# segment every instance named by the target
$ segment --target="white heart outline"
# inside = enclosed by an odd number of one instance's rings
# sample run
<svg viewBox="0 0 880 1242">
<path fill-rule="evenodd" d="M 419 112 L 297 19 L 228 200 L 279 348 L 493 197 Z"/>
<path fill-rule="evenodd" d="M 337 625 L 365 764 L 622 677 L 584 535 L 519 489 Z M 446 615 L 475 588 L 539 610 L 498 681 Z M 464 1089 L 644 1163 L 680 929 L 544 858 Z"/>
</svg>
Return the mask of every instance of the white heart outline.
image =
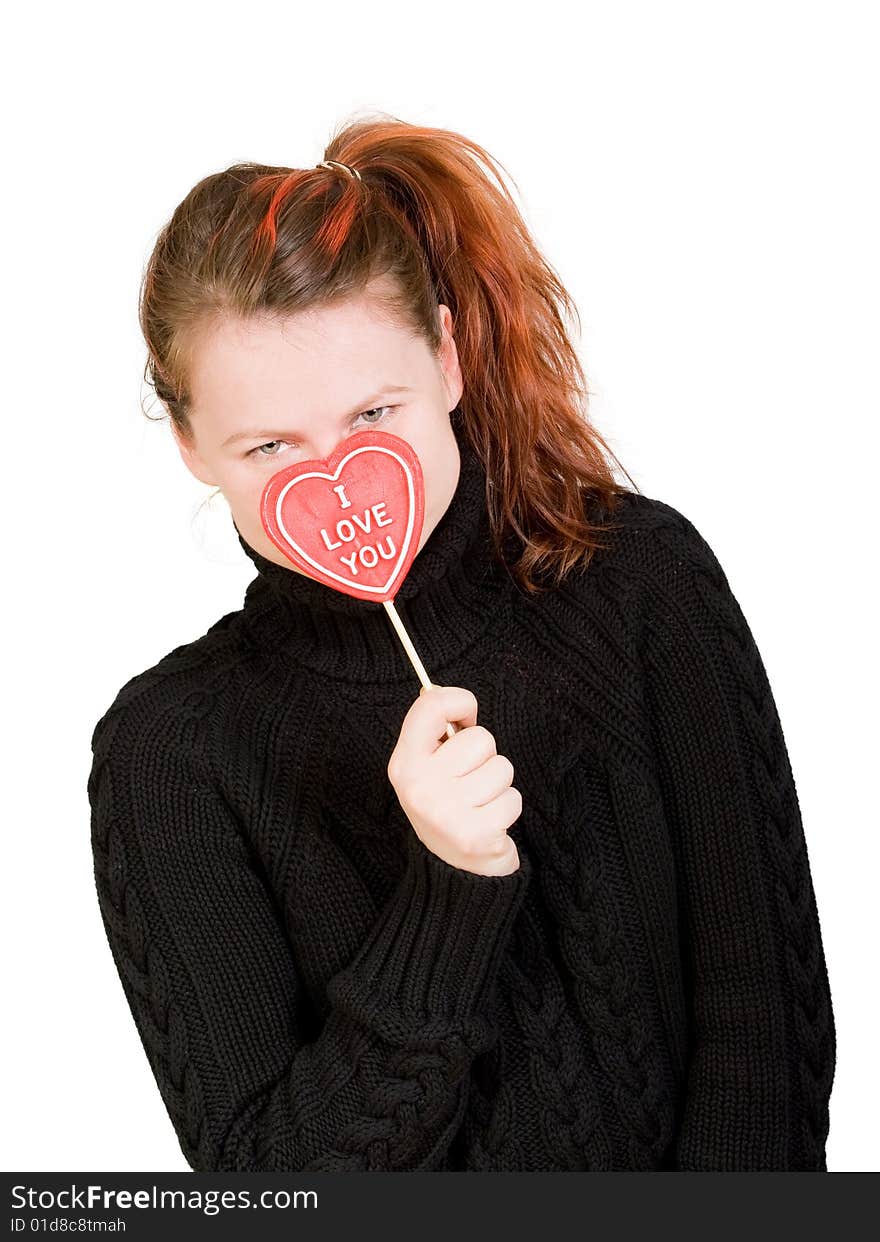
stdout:
<svg viewBox="0 0 880 1242">
<path fill-rule="evenodd" d="M 288 542 L 305 561 L 326 577 L 332 578 L 346 586 L 355 586 L 359 590 L 380 594 L 386 593 L 397 575 L 404 560 L 411 541 L 415 518 L 415 484 L 409 464 L 397 451 L 387 447 L 376 445 L 364 445 L 351 450 L 340 461 L 334 475 L 318 470 L 299 475 L 288 482 L 280 492 L 275 505 L 275 518 L 278 528 Z M 338 479 L 341 472 L 351 459 L 364 452 L 381 452 L 391 457 L 403 467 L 408 485 L 408 521 L 401 552 L 393 569 L 383 586 L 362 585 L 350 578 L 342 577 L 310 557 L 290 535 L 282 520 L 282 508 L 284 499 L 290 489 L 304 480 L 318 478 L 332 482 Z"/>
</svg>

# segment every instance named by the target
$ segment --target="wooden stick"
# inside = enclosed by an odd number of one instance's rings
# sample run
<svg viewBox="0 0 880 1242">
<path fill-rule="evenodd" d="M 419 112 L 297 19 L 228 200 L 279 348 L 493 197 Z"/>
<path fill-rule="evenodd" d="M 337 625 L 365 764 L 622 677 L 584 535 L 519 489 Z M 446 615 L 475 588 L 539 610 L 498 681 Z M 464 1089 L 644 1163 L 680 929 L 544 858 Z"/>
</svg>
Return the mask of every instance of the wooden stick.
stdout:
<svg viewBox="0 0 880 1242">
<path fill-rule="evenodd" d="M 392 600 L 384 600 L 383 604 L 392 622 L 406 653 L 416 672 L 422 685 L 426 689 L 432 688 L 432 684 L 429 679 L 423 664 L 395 608 Z M 457 731 L 453 722 L 447 722 L 446 733 L 448 738 L 453 737 Z"/>
</svg>

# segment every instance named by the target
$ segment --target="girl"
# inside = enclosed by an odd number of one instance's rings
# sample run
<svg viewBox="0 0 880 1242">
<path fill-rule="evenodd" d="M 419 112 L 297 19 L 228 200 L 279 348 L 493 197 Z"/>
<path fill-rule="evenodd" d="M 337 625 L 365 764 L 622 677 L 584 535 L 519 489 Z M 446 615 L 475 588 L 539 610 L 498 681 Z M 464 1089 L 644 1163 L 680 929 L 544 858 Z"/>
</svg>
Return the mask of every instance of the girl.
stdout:
<svg viewBox="0 0 880 1242">
<path fill-rule="evenodd" d="M 572 301 L 534 244 L 488 153 L 461 135 L 384 120 L 348 125 L 313 170 L 240 164 L 200 181 L 173 212 L 149 259 L 139 308 L 152 380 L 188 469 L 227 498 L 240 545 L 257 569 L 241 607 L 125 684 L 95 727 L 89 789 L 97 898 L 120 981 L 183 1154 L 194 1171 L 823 1170 L 836 1046 L 832 1005 L 798 800 L 770 684 L 747 623 L 713 552 L 685 515 L 614 481 L 609 448 L 586 418 L 584 377 L 562 321 Z M 339 593 L 293 568 L 261 529 L 258 499 L 271 472 L 296 461 L 327 457 L 345 436 L 375 426 L 409 440 L 423 465 L 427 511 L 418 552 L 394 601 L 436 687 L 415 697 L 413 670 L 382 606 Z"/>
</svg>

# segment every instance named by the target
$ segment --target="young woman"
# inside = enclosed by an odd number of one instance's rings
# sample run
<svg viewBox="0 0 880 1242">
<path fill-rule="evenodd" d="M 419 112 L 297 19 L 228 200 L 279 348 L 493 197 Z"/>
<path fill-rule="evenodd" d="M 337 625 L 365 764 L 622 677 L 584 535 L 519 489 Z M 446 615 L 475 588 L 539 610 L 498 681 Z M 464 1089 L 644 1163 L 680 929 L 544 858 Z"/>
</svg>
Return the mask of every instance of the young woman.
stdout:
<svg viewBox="0 0 880 1242">
<path fill-rule="evenodd" d="M 89 783 L 95 875 L 101 914 L 124 992 L 184 1156 L 193 1170 L 823 1170 L 835 1053 L 832 1005 L 798 800 L 773 695 L 753 637 L 714 553 L 685 515 L 614 481 L 610 450 L 585 416 L 584 377 L 562 321 L 571 299 L 537 250 L 488 153 L 460 135 L 387 120 L 351 125 L 333 139 L 327 162 L 301 171 L 242 163 L 200 181 L 174 211 L 149 258 L 140 307 L 150 375 L 188 469 L 227 499 L 241 547 L 257 568 L 241 607 L 125 684 L 95 727 Z M 327 457 L 345 437 L 371 426 L 407 439 L 423 464 L 427 510 L 419 549 L 395 602 L 435 687 L 417 694 L 414 672 L 382 606 L 339 593 L 293 568 L 261 529 L 258 500 L 270 473 L 292 462 Z"/>
</svg>

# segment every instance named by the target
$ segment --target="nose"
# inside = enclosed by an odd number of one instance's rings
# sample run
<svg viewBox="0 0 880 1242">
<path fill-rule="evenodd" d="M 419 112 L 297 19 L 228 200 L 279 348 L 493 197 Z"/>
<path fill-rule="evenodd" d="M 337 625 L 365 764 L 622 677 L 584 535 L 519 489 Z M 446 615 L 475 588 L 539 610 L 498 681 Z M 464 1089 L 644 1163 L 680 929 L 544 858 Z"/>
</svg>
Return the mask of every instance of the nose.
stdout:
<svg viewBox="0 0 880 1242">
<path fill-rule="evenodd" d="M 312 451 L 309 456 L 324 460 L 328 458 L 344 440 L 348 438 L 348 434 L 341 436 L 331 432 L 323 435 L 316 435 L 311 446 Z M 310 447 L 306 445 L 306 452 Z"/>
</svg>

